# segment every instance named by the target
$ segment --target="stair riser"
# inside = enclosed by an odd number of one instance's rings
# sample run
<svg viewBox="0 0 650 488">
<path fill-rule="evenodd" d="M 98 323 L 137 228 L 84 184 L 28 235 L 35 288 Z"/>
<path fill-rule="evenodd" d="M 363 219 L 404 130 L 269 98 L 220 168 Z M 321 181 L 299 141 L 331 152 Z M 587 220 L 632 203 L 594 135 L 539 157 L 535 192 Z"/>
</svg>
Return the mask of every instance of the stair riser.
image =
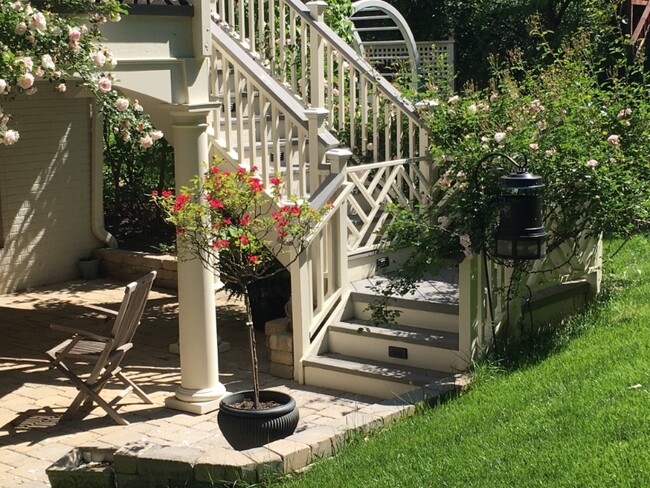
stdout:
<svg viewBox="0 0 650 488">
<path fill-rule="evenodd" d="M 327 338 L 329 346 L 329 352 L 404 366 L 421 368 L 447 372 L 455 372 L 466 369 L 468 365 L 466 360 L 460 356 L 460 351 L 438 348 L 423 344 L 408 343 L 376 337 L 371 337 L 364 333 L 354 334 L 336 332 L 330 330 Z M 393 346 L 407 349 L 407 359 L 402 359 L 389 356 L 389 346 Z"/>
<path fill-rule="evenodd" d="M 311 386 L 334 389 L 384 399 L 392 399 L 397 396 L 408 398 L 410 392 L 417 390 L 419 386 L 398 383 L 380 379 L 359 376 L 347 373 L 307 366 L 304 371 L 305 377 L 305 383 Z"/>
<path fill-rule="evenodd" d="M 440 330 L 450 332 L 458 332 L 458 315 L 410 309 L 401 309 L 401 315 L 395 319 L 397 324 L 423 328 L 429 330 Z M 369 306 L 367 302 L 355 302 L 353 303 L 354 317 L 359 319 L 368 320 L 372 319 L 371 312 L 365 309 Z M 392 310 L 392 306 L 387 309 Z"/>
</svg>

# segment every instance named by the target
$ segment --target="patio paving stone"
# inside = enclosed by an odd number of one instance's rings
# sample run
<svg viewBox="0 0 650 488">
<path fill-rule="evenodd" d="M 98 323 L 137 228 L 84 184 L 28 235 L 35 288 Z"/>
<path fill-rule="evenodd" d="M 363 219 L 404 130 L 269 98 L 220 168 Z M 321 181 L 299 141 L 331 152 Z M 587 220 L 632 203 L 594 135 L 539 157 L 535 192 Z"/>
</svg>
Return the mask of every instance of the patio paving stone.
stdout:
<svg viewBox="0 0 650 488">
<path fill-rule="evenodd" d="M 347 430 L 369 425 L 373 427 L 412 410 L 404 405 L 380 405 L 376 399 L 329 389 L 319 389 L 271 376 L 269 357 L 262 331 L 257 336 L 260 365 L 260 381 L 263 388 L 273 388 L 290 393 L 299 405 L 301 418 L 295 435 L 262 448 L 241 452 L 234 451 L 227 443 L 219 430 L 214 412 L 199 416 L 165 408 L 164 401 L 181 385 L 179 357 L 169 352 L 168 346 L 178 341 L 177 300 L 174 293 L 153 288 L 141 325 L 134 339 L 134 347 L 124 361 L 123 369 L 154 401 L 153 405 L 144 404 L 133 393 L 121 400 L 119 412 L 131 425 L 118 426 L 98 407 L 84 417 L 60 424 L 58 420 L 76 394 L 76 389 L 57 371 L 49 370 L 43 353 L 66 337 L 48 327 L 53 323 L 92 329 L 100 326 L 106 317 L 88 308 L 93 305 L 115 310 L 119 307 L 125 283 L 101 279 L 91 281 L 74 281 L 46 286 L 0 297 L 0 444 L 0 487 L 44 488 L 49 486 L 44 469 L 75 447 L 109 447 L 120 450 L 116 454 L 124 483 L 135 483 L 144 472 L 155 478 L 184 479 L 193 471 L 196 481 L 237 480 L 256 482 L 269 473 L 279 473 L 302 468 L 312 460 L 331 455 L 345 439 Z M 243 305 L 220 292 L 217 296 L 217 326 L 220 337 L 231 344 L 231 350 L 219 355 L 220 380 L 230 392 L 248 388 L 251 380 Z M 122 390 L 121 386 L 108 385 L 102 395 L 108 399 Z M 120 457 L 120 452 L 137 453 L 137 457 Z"/>
</svg>

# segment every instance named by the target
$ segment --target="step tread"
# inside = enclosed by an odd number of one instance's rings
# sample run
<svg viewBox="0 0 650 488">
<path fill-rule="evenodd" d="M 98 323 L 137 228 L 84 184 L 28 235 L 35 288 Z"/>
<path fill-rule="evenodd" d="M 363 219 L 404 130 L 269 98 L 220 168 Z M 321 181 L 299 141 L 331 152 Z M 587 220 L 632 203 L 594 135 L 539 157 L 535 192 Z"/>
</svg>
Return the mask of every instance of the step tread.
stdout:
<svg viewBox="0 0 650 488">
<path fill-rule="evenodd" d="M 396 325 L 374 325 L 370 321 L 359 319 L 349 319 L 329 326 L 329 331 L 351 334 L 362 334 L 366 337 L 372 337 L 412 344 L 419 344 L 434 347 L 453 350 L 458 350 L 459 344 L 459 338 L 458 333 L 438 330 L 424 329 L 419 327 Z"/>
<path fill-rule="evenodd" d="M 372 378 L 380 379 L 417 386 L 422 386 L 434 383 L 441 386 L 445 384 L 454 384 L 456 376 L 451 373 L 407 366 L 366 359 L 361 359 L 334 353 L 327 353 L 306 359 L 302 362 L 305 367 L 314 367 Z"/>
<path fill-rule="evenodd" d="M 387 305 L 393 307 L 416 310 L 453 315 L 458 315 L 459 311 L 459 307 L 457 301 L 453 299 L 446 300 L 444 296 L 437 296 L 427 300 L 417 297 L 412 298 L 406 297 L 389 297 Z M 351 296 L 353 301 L 361 303 L 368 303 L 374 299 L 381 298 L 381 295 L 373 293 L 357 291 L 352 291 Z"/>
</svg>

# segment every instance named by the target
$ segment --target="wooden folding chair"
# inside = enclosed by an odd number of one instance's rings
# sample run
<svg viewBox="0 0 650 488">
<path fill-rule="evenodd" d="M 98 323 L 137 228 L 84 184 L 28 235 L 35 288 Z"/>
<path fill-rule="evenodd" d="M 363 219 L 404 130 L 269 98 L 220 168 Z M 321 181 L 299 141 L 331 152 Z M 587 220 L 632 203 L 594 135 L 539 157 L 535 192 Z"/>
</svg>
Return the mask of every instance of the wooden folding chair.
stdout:
<svg viewBox="0 0 650 488">
<path fill-rule="evenodd" d="M 127 285 L 120 308 L 115 317 L 111 332 L 105 336 L 89 331 L 53 324 L 51 329 L 74 334 L 71 338 L 45 352 L 51 363 L 50 368 L 57 368 L 76 385 L 79 392 L 60 420 L 67 420 L 75 416 L 83 402 L 89 407 L 95 403 L 104 409 L 113 420 L 122 425 L 129 424 L 117 412 L 113 406 L 133 390 L 144 402 L 150 404 L 154 403 L 143 391 L 122 373 L 120 365 L 127 351 L 133 347 L 132 340 L 141 319 L 156 273 L 154 270 L 145 276 Z M 100 392 L 113 377 L 126 385 L 126 390 L 110 403 L 100 397 Z M 69 363 L 84 363 L 92 366 L 92 371 L 87 378 L 83 379 L 68 366 Z M 106 312 L 115 313 L 109 310 L 101 309 Z"/>
</svg>

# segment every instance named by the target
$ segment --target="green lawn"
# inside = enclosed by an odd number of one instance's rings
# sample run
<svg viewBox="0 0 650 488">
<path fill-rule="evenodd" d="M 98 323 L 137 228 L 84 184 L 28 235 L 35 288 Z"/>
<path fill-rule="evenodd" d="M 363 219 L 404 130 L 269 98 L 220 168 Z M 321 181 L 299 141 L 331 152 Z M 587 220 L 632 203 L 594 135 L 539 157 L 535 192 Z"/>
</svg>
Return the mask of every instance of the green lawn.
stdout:
<svg viewBox="0 0 650 488">
<path fill-rule="evenodd" d="M 569 487 L 650 487 L 650 239 L 636 238 L 606 265 L 606 290 L 600 302 L 551 338 L 540 338 L 507 368 L 484 365 L 478 368 L 475 384 L 469 392 L 433 408 L 423 408 L 416 416 L 394 423 L 369 437 L 357 436 L 334 458 L 321 461 L 303 475 L 272 486 L 291 487 Z"/>
</svg>

